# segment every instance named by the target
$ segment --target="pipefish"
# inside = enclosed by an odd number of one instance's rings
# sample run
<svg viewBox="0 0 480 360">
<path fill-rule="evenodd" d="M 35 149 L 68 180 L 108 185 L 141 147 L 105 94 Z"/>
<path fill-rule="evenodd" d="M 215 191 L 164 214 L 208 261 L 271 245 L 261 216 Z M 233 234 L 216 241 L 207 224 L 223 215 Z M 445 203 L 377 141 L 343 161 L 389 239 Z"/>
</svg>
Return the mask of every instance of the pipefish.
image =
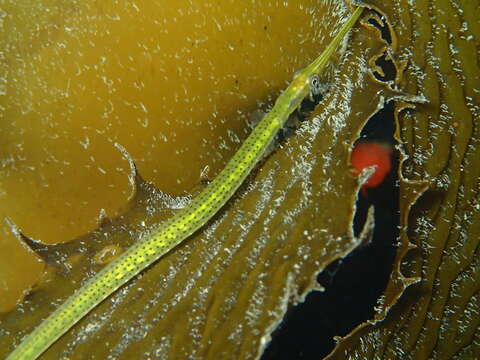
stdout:
<svg viewBox="0 0 480 360">
<path fill-rule="evenodd" d="M 316 75 L 322 71 L 339 44 L 361 15 L 363 7 L 357 7 L 319 57 L 295 76 L 291 83 L 278 98 L 270 112 L 260 121 L 226 166 L 210 184 L 183 209 L 149 232 L 128 249 L 118 258 L 106 266 L 90 279 L 28 335 L 23 340 L 7 358 L 7 360 L 24 360 L 37 358 L 84 316 L 111 294 L 151 264 L 156 261 L 207 223 L 232 196 L 262 156 L 267 148 L 293 111 L 299 107 L 303 99 L 309 94 L 312 76 Z"/>
</svg>

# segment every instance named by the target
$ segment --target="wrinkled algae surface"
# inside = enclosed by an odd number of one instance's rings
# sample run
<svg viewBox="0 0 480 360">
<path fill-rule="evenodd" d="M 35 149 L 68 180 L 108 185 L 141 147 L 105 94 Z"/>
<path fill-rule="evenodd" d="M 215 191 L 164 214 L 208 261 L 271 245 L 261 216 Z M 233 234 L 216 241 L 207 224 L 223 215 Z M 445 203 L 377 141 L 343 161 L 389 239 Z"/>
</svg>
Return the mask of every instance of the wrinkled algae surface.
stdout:
<svg viewBox="0 0 480 360">
<path fill-rule="evenodd" d="M 330 358 L 472 359 L 479 356 L 479 263 L 478 244 L 480 231 L 478 123 L 479 117 L 478 10 L 469 2 L 411 2 L 398 0 L 391 3 L 372 1 L 387 18 L 391 43 L 381 41 L 379 31 L 367 23 L 368 16 L 381 18 L 371 12 L 353 32 L 346 51 L 335 60 L 324 81 L 331 83 L 331 89 L 306 123 L 258 167 L 235 196 L 207 226 L 100 305 L 45 353 L 44 359 L 57 359 L 59 355 L 71 358 L 254 358 L 259 355 L 290 304 L 299 302 L 315 285 L 315 275 L 328 264 L 352 251 L 360 242 L 350 234 L 358 183 L 350 176 L 349 157 L 351 147 L 369 117 L 389 99 L 396 99 L 397 137 L 401 144 L 400 191 L 401 239 L 389 284 L 377 307 L 376 322 L 362 324 L 351 334 L 340 340 Z M 60 266 L 49 265 L 37 286 L 15 310 L 1 316 L 0 358 L 4 356 L 53 309 L 101 267 L 103 249 L 108 256 L 129 246 L 149 227 L 172 214 L 187 199 L 169 196 L 139 178 L 127 209 L 98 229 L 69 243 L 52 248 L 49 259 Z M 304 57 L 305 63 L 327 43 L 345 10 L 326 1 L 315 15 L 325 34 L 314 34 L 319 49 Z M 386 53 L 396 65 L 397 75 L 388 85 L 379 81 L 375 60 Z"/>
<path fill-rule="evenodd" d="M 401 170 L 401 198 L 402 244 L 397 255 L 396 268 L 392 275 L 386 295 L 402 286 L 404 276 L 421 279 L 419 283 L 407 289 L 396 306 L 392 308 L 385 321 L 377 324 L 360 326 L 354 333 L 342 340 L 330 358 L 335 359 L 395 358 L 410 359 L 472 359 L 480 357 L 480 269 L 479 265 L 480 203 L 480 154 L 479 143 L 480 89 L 479 43 L 480 31 L 478 6 L 468 1 L 395 1 L 390 4 L 378 3 L 397 34 L 398 46 L 395 57 L 399 61 L 408 61 L 400 85 L 404 92 L 426 97 L 427 101 L 399 114 L 397 135 L 402 144 L 403 152 Z"/>
<path fill-rule="evenodd" d="M 48 243 L 66 242 L 94 230 L 105 216 L 114 217 L 124 212 L 135 193 L 127 158 L 114 146 L 115 141 L 128 150 L 143 178 L 171 196 L 186 195 L 195 191 L 203 178 L 213 178 L 229 159 L 249 132 L 247 121 L 254 110 L 266 108 L 297 71 L 318 55 L 320 46 L 330 38 L 320 14 L 345 14 L 345 7 L 329 1 L 320 6 L 313 0 L 307 0 L 298 4 L 270 2 L 258 4 L 229 1 L 219 4 L 209 1 L 145 2 L 90 1 L 65 2 L 48 1 L 3 1 L 0 44 L 2 49 L 0 153 L 0 218 L 7 216 L 29 237 Z M 15 240 L 2 220 L 0 264 L 5 275 L 0 290 L 0 311 L 9 310 L 41 274 L 42 265 Z"/>
</svg>

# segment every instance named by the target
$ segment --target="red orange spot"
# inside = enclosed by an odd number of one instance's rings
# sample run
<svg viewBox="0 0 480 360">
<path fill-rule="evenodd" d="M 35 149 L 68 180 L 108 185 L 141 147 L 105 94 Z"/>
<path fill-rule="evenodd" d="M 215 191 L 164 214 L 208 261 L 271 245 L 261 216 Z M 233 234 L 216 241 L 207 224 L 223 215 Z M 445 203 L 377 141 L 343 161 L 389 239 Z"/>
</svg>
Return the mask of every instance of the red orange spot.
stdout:
<svg viewBox="0 0 480 360">
<path fill-rule="evenodd" d="M 354 169 L 355 169 L 354 174 L 358 175 L 365 168 L 372 166 L 376 166 L 374 173 L 362 187 L 362 192 L 365 196 L 366 189 L 380 185 L 391 169 L 391 157 L 392 147 L 387 144 L 375 142 L 359 142 L 354 147 L 351 157 L 351 162 Z"/>
</svg>

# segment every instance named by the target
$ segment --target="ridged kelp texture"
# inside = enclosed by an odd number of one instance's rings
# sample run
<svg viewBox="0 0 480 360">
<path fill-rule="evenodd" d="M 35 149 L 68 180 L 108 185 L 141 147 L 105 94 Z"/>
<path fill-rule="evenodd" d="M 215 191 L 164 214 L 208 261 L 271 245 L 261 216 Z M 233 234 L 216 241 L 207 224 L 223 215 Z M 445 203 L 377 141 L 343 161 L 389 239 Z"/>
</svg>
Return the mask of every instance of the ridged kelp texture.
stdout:
<svg viewBox="0 0 480 360">
<path fill-rule="evenodd" d="M 0 222 L 6 215 L 29 237 L 51 244 L 70 241 L 95 229 L 106 218 L 123 214 L 135 192 L 129 161 L 115 144 L 119 144 L 127 150 L 144 178 L 166 193 L 176 195 L 189 193 L 206 176 L 211 179 L 222 169 L 249 133 L 248 120 L 252 112 L 271 103 L 295 73 L 318 55 L 330 32 L 320 14 L 342 12 L 343 6 L 336 1 L 303 0 L 298 2 L 272 1 L 206 1 L 184 0 L 129 1 L 107 0 L 103 1 L 7 0 L 0 4 Z M 0 293 L 0 312 L 11 310 L 42 272 L 34 257 L 2 231 L 0 241 Z"/>
<path fill-rule="evenodd" d="M 349 173 L 348 158 L 351 145 L 368 117 L 381 105 L 384 86 L 374 82 L 368 74 L 368 62 L 380 45 L 370 31 L 359 26 L 352 32 L 347 49 L 334 63 L 330 72 L 323 80 L 332 84 L 318 111 L 319 115 L 306 123 L 256 170 L 234 198 L 206 227 L 99 306 L 45 353 L 45 360 L 64 356 L 72 359 L 93 358 L 198 358 L 207 359 L 230 358 L 244 359 L 258 357 L 269 338 L 270 333 L 281 320 L 289 304 L 298 302 L 315 284 L 316 273 L 334 260 L 349 253 L 359 242 L 351 236 L 351 223 L 358 183 Z M 147 228 L 169 215 L 163 210 L 177 206 L 168 198 L 141 183 L 133 207 L 127 214 L 80 240 L 77 246 L 84 250 L 84 256 L 71 259 L 71 270 L 60 274 L 52 281 L 43 283 L 42 287 L 31 294 L 18 310 L 2 318 L 0 356 L 4 355 L 47 314 L 98 268 L 93 255 L 107 245 L 128 246 Z M 344 8 L 328 6 L 321 20 L 328 32 L 318 46 L 320 52 L 336 31 L 347 13 Z M 363 103 L 362 108 L 352 109 L 351 103 Z"/>
<path fill-rule="evenodd" d="M 480 359 L 480 256 L 479 252 L 480 216 L 480 88 L 479 43 L 480 33 L 478 4 L 470 1 L 407 1 L 397 0 L 390 2 L 371 1 L 384 10 L 397 35 L 398 49 L 395 55 L 397 62 L 406 61 L 406 68 L 400 83 L 404 92 L 425 97 L 427 102 L 398 113 L 399 139 L 402 143 L 403 156 L 401 188 L 402 246 L 389 287 L 390 291 L 403 281 L 403 276 L 410 278 L 421 278 L 420 282 L 407 289 L 397 304 L 393 307 L 385 320 L 374 325 L 367 324 L 342 340 L 329 359 Z"/>
</svg>

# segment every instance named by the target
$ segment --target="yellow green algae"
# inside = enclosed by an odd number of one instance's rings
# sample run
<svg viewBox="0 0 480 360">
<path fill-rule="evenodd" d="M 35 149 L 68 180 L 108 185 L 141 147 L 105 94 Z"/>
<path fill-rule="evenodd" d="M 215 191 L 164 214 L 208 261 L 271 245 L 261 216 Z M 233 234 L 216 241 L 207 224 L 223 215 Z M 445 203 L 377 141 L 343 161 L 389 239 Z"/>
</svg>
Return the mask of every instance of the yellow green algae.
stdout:
<svg viewBox="0 0 480 360">
<path fill-rule="evenodd" d="M 72 240 L 96 228 L 105 217 L 114 217 L 124 212 L 136 192 L 128 160 L 114 144 L 118 143 L 128 151 L 142 177 L 170 196 L 184 196 L 196 191 L 202 181 L 214 178 L 249 132 L 248 120 L 252 111 L 266 108 L 297 71 L 317 56 L 328 36 L 323 32 L 321 13 L 344 14 L 347 10 L 336 2 L 328 1 L 319 6 L 316 1 L 247 3 L 232 1 L 218 3 L 206 1 L 152 2 L 36 2 L 5 1 L 2 5 L 2 77 L 0 149 L 0 218 L 7 216 L 29 237 L 48 243 L 57 243 Z M 12 241 L 12 235 L 3 235 L 0 241 L 4 271 L 0 311 L 10 309 L 40 274 L 41 268 L 33 255 Z M 7 249 L 16 251 L 23 260 L 14 262 Z M 16 286 L 15 296 L 2 295 Z"/>
<path fill-rule="evenodd" d="M 383 10 L 396 38 L 391 52 L 402 76 L 397 79 L 397 93 L 374 79 L 371 60 L 384 51 L 385 44 L 372 35 L 372 27 L 357 30 L 350 39 L 348 52 L 335 64 L 326 80 L 333 86 L 313 117 L 260 166 L 232 202 L 202 231 L 97 308 L 45 354 L 44 359 L 58 358 L 59 354 L 74 359 L 94 357 L 131 358 L 141 356 L 156 358 L 257 358 L 290 304 L 299 302 L 314 285 L 315 274 L 333 260 L 343 256 L 359 243 L 349 233 L 358 183 L 348 175 L 349 151 L 367 118 L 389 98 L 418 101 L 398 104 L 398 136 L 404 155 L 401 170 L 401 245 L 385 298 L 379 304 L 377 317 L 386 319 L 373 325 L 366 323 L 340 342 L 330 358 L 408 357 L 414 359 L 472 359 L 479 355 L 478 266 L 479 201 L 478 106 L 478 39 L 477 10 L 468 2 L 395 1 L 388 3 L 371 1 Z M 136 189 L 130 189 L 111 214 L 123 215 L 71 243 L 64 254 L 71 255 L 64 271 L 49 267 L 38 286 L 16 310 L 2 316 L 0 328 L 0 358 L 5 355 L 53 309 L 102 266 L 97 262 L 103 251 L 127 248 L 150 226 L 171 215 L 184 198 L 172 198 L 141 181 Z M 254 109 L 269 103 L 293 72 L 311 61 L 337 25 L 339 5 L 323 1 L 312 17 L 315 24 L 305 21 L 297 28 L 291 27 L 291 16 L 286 13 L 275 36 L 270 26 L 265 29 L 275 44 L 292 42 L 292 53 L 271 55 L 271 47 L 263 56 L 262 71 L 273 70 L 266 75 L 248 68 L 243 76 L 257 78 L 264 87 L 252 96 L 252 105 L 232 107 L 232 121 L 197 126 L 195 135 L 208 126 L 208 133 L 198 136 L 212 142 L 209 152 L 200 148 L 211 179 L 237 146 L 233 140 L 224 151 L 222 141 L 230 138 L 220 129 L 233 129 L 241 141 L 246 135 L 244 118 Z M 142 175 L 168 194 L 183 194 L 200 182 L 199 167 L 194 171 L 176 173 L 173 185 L 156 179 L 144 169 Z M 36 35 L 35 39 L 47 39 L 43 46 L 54 46 L 55 25 Z M 134 153 L 135 140 L 121 142 L 140 164 L 143 148 Z M 128 163 L 112 149 L 109 158 L 124 161 L 122 179 L 128 178 Z M 31 279 L 25 279 L 24 290 L 40 276 L 40 267 Z M 242 50 L 252 58 L 260 55 L 258 46 L 249 53 L 246 46 Z M 42 50 L 40 45 L 22 48 L 31 53 Z M 82 234 L 97 226 L 95 222 L 75 234 Z M 47 17 L 36 18 L 41 25 L 53 21 Z M 272 22 L 277 17 L 271 12 L 262 16 Z M 119 210 L 132 195 L 127 211 Z M 57 21 L 66 18 L 49 11 Z M 286 31 L 300 36 L 284 37 Z M 292 63 L 277 63 L 288 57 Z M 38 261 L 25 249 L 31 261 Z M 59 234 L 56 241 L 68 240 Z M 106 6 L 103 15 L 112 13 Z M 90 216 L 96 219 L 98 208 Z M 74 5 L 68 11 L 79 11 Z"/>
<path fill-rule="evenodd" d="M 359 185 L 349 174 L 348 160 L 350 145 L 358 135 L 362 122 L 382 104 L 380 85 L 373 82 L 368 75 L 367 60 L 375 53 L 365 45 L 374 43 L 369 30 L 359 28 L 352 34 L 347 53 L 343 50 L 325 80 L 333 85 L 322 106 L 320 115 L 301 128 L 299 134 L 282 145 L 282 149 L 272 154 L 252 176 L 234 199 L 207 227 L 102 304 L 45 353 L 45 358 L 64 356 L 77 359 L 90 354 L 93 348 L 97 357 L 130 357 L 139 352 L 152 357 L 189 357 L 216 358 L 233 354 L 246 358 L 259 355 L 268 342 L 269 334 L 281 319 L 289 302 L 298 302 L 314 284 L 314 274 L 336 258 L 343 256 L 360 242 L 350 234 L 355 195 Z M 47 268 L 57 276 L 48 277 L 16 310 L 5 315 L 2 321 L 2 351 L 6 352 L 50 312 L 52 304 L 61 302 L 91 274 L 99 269 L 95 255 L 110 245 L 126 248 L 149 227 L 171 214 L 180 202 L 139 179 L 127 212 L 90 234 L 80 237 L 63 255 L 71 255 L 67 268 L 58 270 Z M 268 103 L 296 69 L 303 67 L 321 51 L 341 24 L 340 18 L 348 14 L 348 9 L 339 3 L 327 1 L 313 7 L 289 5 L 284 17 L 262 12 L 260 29 L 265 37 L 273 39 L 274 22 L 278 20 L 276 40 L 283 41 L 286 31 L 296 35 L 287 38 L 286 43 L 261 55 L 255 47 L 247 64 L 260 57 L 256 65 L 244 74 L 247 85 L 251 80 L 255 83 L 251 107 L 230 109 L 244 127 L 243 115 Z M 372 101 L 363 109 L 354 113 L 349 110 L 350 101 L 363 99 L 367 95 Z M 294 28 L 295 9 L 309 16 L 298 28 Z M 136 162 L 141 162 L 125 142 L 117 141 L 129 151 Z M 290 65 L 280 63 L 282 56 L 298 62 Z M 280 73 L 282 78 L 273 81 L 266 75 Z M 365 84 L 373 84 L 368 92 L 358 89 Z M 214 150 L 222 149 L 221 137 Z M 139 174 L 149 180 L 139 165 Z M 229 61 L 225 71 L 235 68 Z M 289 42 L 295 45 L 288 56 Z M 253 80 L 261 74 L 262 80 L 257 83 Z M 260 65 L 268 57 L 272 62 Z M 199 182 L 200 174 L 192 175 Z M 309 26 L 313 33 L 304 32 Z M 72 255 L 79 250 L 83 255 Z M 334 212 L 339 215 L 332 221 Z"/>
</svg>

